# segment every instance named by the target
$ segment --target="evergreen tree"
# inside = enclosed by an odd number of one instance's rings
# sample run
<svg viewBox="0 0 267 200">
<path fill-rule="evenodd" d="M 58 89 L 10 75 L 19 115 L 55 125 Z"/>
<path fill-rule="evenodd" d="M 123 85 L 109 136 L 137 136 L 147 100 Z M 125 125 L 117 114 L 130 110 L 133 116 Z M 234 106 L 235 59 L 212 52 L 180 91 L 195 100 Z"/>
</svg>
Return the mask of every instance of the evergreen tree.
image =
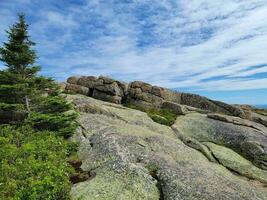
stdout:
<svg viewBox="0 0 267 200">
<path fill-rule="evenodd" d="M 38 66 L 34 66 L 37 57 L 35 51 L 31 48 L 36 44 L 30 40 L 28 33 L 28 25 L 25 21 L 25 18 L 24 14 L 19 14 L 19 22 L 15 23 L 7 32 L 8 36 L 8 42 L 4 43 L 4 47 L 0 48 L 0 56 L 1 54 L 0 60 L 4 62 L 7 67 L 7 71 L 16 75 L 23 80 L 31 78 L 36 75 L 36 74 L 40 69 Z"/>
<path fill-rule="evenodd" d="M 27 113 L 22 111 L 26 109 L 29 113 L 29 96 L 34 92 L 34 88 L 32 88 L 33 79 L 35 78 L 36 74 L 40 69 L 39 67 L 34 65 L 36 58 L 36 54 L 32 47 L 35 43 L 30 40 L 28 33 L 28 24 L 26 24 L 24 15 L 20 13 L 19 17 L 19 21 L 12 26 L 7 32 L 8 38 L 8 42 L 4 43 L 0 50 L 0 60 L 5 64 L 7 68 L 0 72 L 0 113 L 2 114 L 0 117 L 0 124 L 2 120 L 5 123 L 11 121 L 15 121 L 23 119 Z"/>
<path fill-rule="evenodd" d="M 50 78 L 39 76 L 37 74 L 40 69 L 35 63 L 37 57 L 35 52 L 32 48 L 34 44 L 30 39 L 28 33 L 28 26 L 25 21 L 25 17 L 21 14 L 18 22 L 13 25 L 7 33 L 8 37 L 8 41 L 0 49 L 0 60 L 5 63 L 6 69 L 0 71 L 0 178 L 0 199 L 9 199 L 34 200 L 38 199 L 57 200 L 70 200 L 69 192 L 71 184 L 69 178 L 75 172 L 67 162 L 67 157 L 71 156 L 75 158 L 76 144 L 66 140 L 60 136 L 68 137 L 75 132 L 77 125 L 76 121 L 77 113 L 73 110 L 72 106 L 60 93 L 58 85 Z"/>
<path fill-rule="evenodd" d="M 59 96 L 59 86 L 50 78 L 43 77 L 36 74 L 40 69 L 40 67 L 35 65 L 36 59 L 37 57 L 33 47 L 35 43 L 31 41 L 28 32 L 28 25 L 25 21 L 25 16 L 22 14 L 19 15 L 19 21 L 9 28 L 11 29 L 7 31 L 8 41 L 4 43 L 2 48 L 0 48 L 0 60 L 5 63 L 7 69 L 0 71 L 0 124 L 7 123 L 17 123 L 23 121 L 27 118 L 27 123 L 30 123 L 33 128 L 40 130 L 48 130 L 57 132 L 57 134 L 67 137 L 73 133 L 76 127 L 74 123 L 76 117 L 75 113 L 68 114 L 64 113 L 71 109 L 71 105 L 61 96 Z"/>
<path fill-rule="evenodd" d="M 41 76 L 37 76 L 38 71 L 40 71 L 40 67 L 35 64 L 37 56 L 33 48 L 35 44 L 30 38 L 28 34 L 28 24 L 26 23 L 24 14 L 19 14 L 19 21 L 12 26 L 7 31 L 8 42 L 3 43 L 3 47 L 0 48 L 0 59 L 6 66 L 5 70 L 0 71 L 0 124 L 3 123 L 17 122 L 23 120 L 30 112 L 30 107 L 39 101 L 42 94 L 46 93 L 45 89 L 49 89 L 51 91 L 56 91 L 56 85 L 52 79 L 46 78 Z"/>
</svg>

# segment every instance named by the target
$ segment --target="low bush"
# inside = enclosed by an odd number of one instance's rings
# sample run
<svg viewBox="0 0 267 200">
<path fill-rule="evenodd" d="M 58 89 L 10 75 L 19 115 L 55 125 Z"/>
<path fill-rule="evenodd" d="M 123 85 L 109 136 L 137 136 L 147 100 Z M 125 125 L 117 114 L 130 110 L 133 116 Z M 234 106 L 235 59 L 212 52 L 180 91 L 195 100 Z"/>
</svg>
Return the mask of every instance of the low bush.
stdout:
<svg viewBox="0 0 267 200">
<path fill-rule="evenodd" d="M 177 114 L 176 114 L 172 111 L 168 109 L 164 109 L 158 108 L 159 109 L 153 108 L 146 108 L 139 106 L 138 106 L 134 104 L 126 103 L 128 104 L 124 104 L 124 106 L 134 109 L 141 110 L 139 111 L 146 112 L 151 119 L 156 122 L 160 124 L 167 125 L 167 126 L 171 126 L 175 121 L 177 117 Z"/>
<path fill-rule="evenodd" d="M 31 200 L 57 200 L 70 199 L 69 193 L 71 185 L 69 178 L 74 172 L 73 170 L 67 162 L 67 156 L 75 150 L 76 145 L 69 142 L 58 136 L 52 132 L 46 131 L 42 131 L 38 132 L 33 130 L 30 126 L 25 126 L 18 128 L 8 125 L 2 126 L 0 128 L 0 192 L 1 190 L 0 199 L 10 200 L 12 199 Z"/>
<path fill-rule="evenodd" d="M 41 98 L 40 99 L 37 105 L 35 105 L 33 109 L 37 112 L 44 113 L 60 113 L 65 112 L 69 110 L 73 109 L 73 108 L 72 104 L 68 102 L 61 96 L 49 96 Z"/>
<path fill-rule="evenodd" d="M 5 111 L 20 111 L 25 110 L 25 105 L 23 104 L 15 104 L 1 103 L 0 101 L 0 110 Z"/>
<path fill-rule="evenodd" d="M 66 138 L 70 137 L 75 131 L 78 126 L 78 125 L 75 120 L 76 120 L 78 113 L 74 112 L 69 114 L 61 113 L 52 113 L 48 114 L 38 113 L 31 113 L 30 117 L 27 119 L 27 123 L 31 124 L 34 129 L 39 130 L 47 130 L 56 132 L 57 135 L 62 136 Z"/>
</svg>

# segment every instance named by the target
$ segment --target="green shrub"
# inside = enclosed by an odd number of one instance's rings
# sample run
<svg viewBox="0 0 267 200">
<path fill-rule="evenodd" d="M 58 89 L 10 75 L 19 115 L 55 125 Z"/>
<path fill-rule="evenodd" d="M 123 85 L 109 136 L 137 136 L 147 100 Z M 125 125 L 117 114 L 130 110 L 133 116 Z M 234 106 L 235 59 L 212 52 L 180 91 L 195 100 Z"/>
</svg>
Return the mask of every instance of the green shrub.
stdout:
<svg viewBox="0 0 267 200">
<path fill-rule="evenodd" d="M 28 85 L 26 84 L 17 84 L 15 85 L 0 85 L 0 100 L 1 102 L 10 103 L 24 103 L 24 98 L 26 94 L 27 96 Z"/>
<path fill-rule="evenodd" d="M 69 110 L 73 109 L 73 106 L 63 98 L 60 96 L 47 96 L 49 97 L 42 98 L 36 107 L 36 111 L 43 113 L 52 113 L 61 112 L 65 112 Z"/>
<path fill-rule="evenodd" d="M 152 120 L 156 122 L 164 125 L 171 126 L 175 121 L 177 117 L 177 115 L 170 110 L 166 109 L 148 109 L 147 111 L 148 117 L 149 115 L 152 119 Z"/>
<path fill-rule="evenodd" d="M 139 111 L 146 112 L 151 119 L 156 122 L 160 124 L 167 125 L 167 126 L 171 126 L 175 121 L 177 117 L 177 114 L 176 114 L 172 111 L 168 109 L 163 109 L 157 108 L 159 109 L 153 108 L 146 108 L 139 106 L 138 106 L 134 104 L 126 103 L 128 104 L 124 104 L 124 106 L 134 109 L 141 110 Z"/>
<path fill-rule="evenodd" d="M 32 125 L 33 128 L 37 130 L 46 130 L 53 131 L 57 134 L 66 138 L 70 137 L 75 131 L 78 126 L 77 122 L 76 124 L 77 113 L 73 113 L 68 115 L 63 113 L 41 114 L 43 113 L 31 113 L 31 116 L 29 117 L 27 122 Z"/>
<path fill-rule="evenodd" d="M 77 151 L 77 145 L 69 142 L 60 136 L 69 137 L 75 132 L 77 125 L 76 121 L 77 113 L 72 111 L 72 107 L 63 97 L 59 96 L 59 86 L 50 78 L 42 77 L 37 74 L 40 68 L 35 62 L 37 55 L 32 47 L 35 43 L 31 41 L 28 32 L 28 26 L 25 20 L 25 15 L 19 14 L 19 22 L 15 23 L 7 32 L 8 36 L 8 41 L 3 43 L 3 47 L 0 47 L 0 60 L 5 63 L 6 68 L 0 71 L 0 124 L 10 124 L 0 126 L 0 199 L 11 200 L 64 200 L 69 199 L 70 184 L 69 177 L 73 170 L 67 162 L 67 157 Z"/>
<path fill-rule="evenodd" d="M 7 111 L 20 111 L 25 110 L 25 105 L 23 104 L 13 104 L 1 103 L 0 101 L 0 110 Z"/>
<path fill-rule="evenodd" d="M 72 149 L 73 144 L 71 144 L 62 138 L 57 136 L 52 132 L 45 131 L 37 132 L 28 127 L 15 128 L 11 126 L 0 126 L 0 184 L 0 199 L 4 199 L 39 200 L 64 200 L 70 198 L 69 193 L 71 185 L 69 178 L 70 174 L 74 173 L 73 168 L 71 168 L 67 162 L 67 157 L 70 152 L 69 149 Z"/>
</svg>

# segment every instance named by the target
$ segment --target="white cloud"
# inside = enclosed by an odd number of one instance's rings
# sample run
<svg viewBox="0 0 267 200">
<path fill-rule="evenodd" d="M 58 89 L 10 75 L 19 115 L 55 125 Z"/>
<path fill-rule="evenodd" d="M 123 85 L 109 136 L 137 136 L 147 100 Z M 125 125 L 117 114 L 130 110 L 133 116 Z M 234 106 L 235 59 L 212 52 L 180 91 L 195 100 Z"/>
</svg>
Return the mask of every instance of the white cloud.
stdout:
<svg viewBox="0 0 267 200">
<path fill-rule="evenodd" d="M 51 26 L 66 27 L 77 27 L 78 25 L 78 23 L 72 19 L 70 15 L 64 15 L 58 12 L 50 11 L 46 12 L 43 12 L 42 15 L 47 20 L 46 22 L 47 26 Z"/>
<path fill-rule="evenodd" d="M 88 0 L 86 4 L 65 6 L 63 11 L 58 10 L 47 7 L 40 12 L 38 18 L 32 25 L 32 34 L 38 45 L 38 50 L 41 56 L 40 61 L 46 68 L 46 74 L 55 74 L 62 79 L 74 74 L 110 75 L 127 81 L 139 79 L 155 84 L 173 88 L 184 87 L 193 87 L 200 90 L 234 90 L 267 88 L 266 78 L 252 78 L 257 74 L 266 73 L 267 67 L 255 68 L 255 66 L 267 63 L 267 16 L 267 0 L 252 0 L 248 1 L 238 0 L 194 0 L 190 1 L 182 0 L 173 1 L 169 0 L 149 0 L 119 1 L 108 1 Z M 0 9 L 1 15 L 4 9 Z M 52 28 L 57 31 L 51 32 Z"/>
</svg>

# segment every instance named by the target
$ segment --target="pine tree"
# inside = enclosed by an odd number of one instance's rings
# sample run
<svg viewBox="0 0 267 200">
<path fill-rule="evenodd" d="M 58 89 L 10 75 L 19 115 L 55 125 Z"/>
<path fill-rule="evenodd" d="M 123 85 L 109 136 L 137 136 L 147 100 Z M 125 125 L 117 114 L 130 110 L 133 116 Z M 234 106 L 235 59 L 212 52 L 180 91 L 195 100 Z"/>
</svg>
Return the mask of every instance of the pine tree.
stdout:
<svg viewBox="0 0 267 200">
<path fill-rule="evenodd" d="M 37 75 L 40 68 L 34 64 L 37 57 L 35 52 L 32 48 L 34 44 L 30 39 L 28 33 L 28 26 L 25 21 L 25 17 L 21 14 L 18 22 L 13 25 L 7 33 L 8 40 L 0 50 L 0 60 L 5 63 L 6 69 L 0 71 L 0 178 L 0 185 L 1 195 L 0 199 L 45 199 L 66 200 L 70 199 L 70 183 L 69 178 L 74 171 L 67 163 L 67 157 L 75 152 L 77 147 L 75 144 L 63 139 L 61 136 L 68 137 L 74 133 L 77 127 L 76 118 L 78 114 L 74 111 L 71 103 L 66 101 L 63 95 L 60 95 L 59 87 L 52 79 Z"/>
<path fill-rule="evenodd" d="M 5 123 L 11 121 L 15 121 L 23 119 L 29 112 L 29 96 L 33 96 L 35 90 L 33 86 L 37 72 L 40 70 L 40 66 L 34 66 L 37 57 L 35 52 L 32 48 L 35 44 L 30 39 L 28 33 L 28 25 L 25 21 L 25 17 L 24 14 L 19 14 L 19 21 L 12 26 L 7 32 L 8 40 L 0 49 L 0 59 L 6 66 L 5 70 L 0 71 L 0 124 L 2 120 Z"/>
<path fill-rule="evenodd" d="M 28 25 L 25 21 L 25 17 L 24 14 L 19 14 L 19 22 L 15 23 L 7 32 L 8 36 L 8 42 L 4 43 L 4 47 L 0 48 L 0 60 L 4 62 L 7 67 L 7 71 L 16 75 L 23 80 L 31 78 L 36 75 L 36 73 L 41 69 L 37 66 L 34 66 L 37 57 L 35 51 L 31 48 L 36 44 L 30 40 L 28 33 Z"/>
<path fill-rule="evenodd" d="M 22 13 L 19 16 L 19 21 L 9 28 L 11 29 L 7 31 L 8 40 L 0 50 L 0 60 L 5 63 L 7 69 L 0 71 L 0 123 L 16 123 L 27 120 L 27 123 L 30 123 L 33 128 L 40 130 L 48 130 L 55 131 L 60 135 L 67 137 L 71 135 L 76 128 L 74 121 L 76 117 L 76 113 L 66 115 L 65 112 L 72 108 L 69 103 L 61 96 L 59 96 L 59 86 L 50 78 L 43 77 L 36 74 L 40 69 L 40 67 L 35 65 L 35 62 L 37 57 L 33 47 L 35 43 L 31 41 L 28 32 L 28 25 L 25 21 L 25 17 Z"/>
</svg>

